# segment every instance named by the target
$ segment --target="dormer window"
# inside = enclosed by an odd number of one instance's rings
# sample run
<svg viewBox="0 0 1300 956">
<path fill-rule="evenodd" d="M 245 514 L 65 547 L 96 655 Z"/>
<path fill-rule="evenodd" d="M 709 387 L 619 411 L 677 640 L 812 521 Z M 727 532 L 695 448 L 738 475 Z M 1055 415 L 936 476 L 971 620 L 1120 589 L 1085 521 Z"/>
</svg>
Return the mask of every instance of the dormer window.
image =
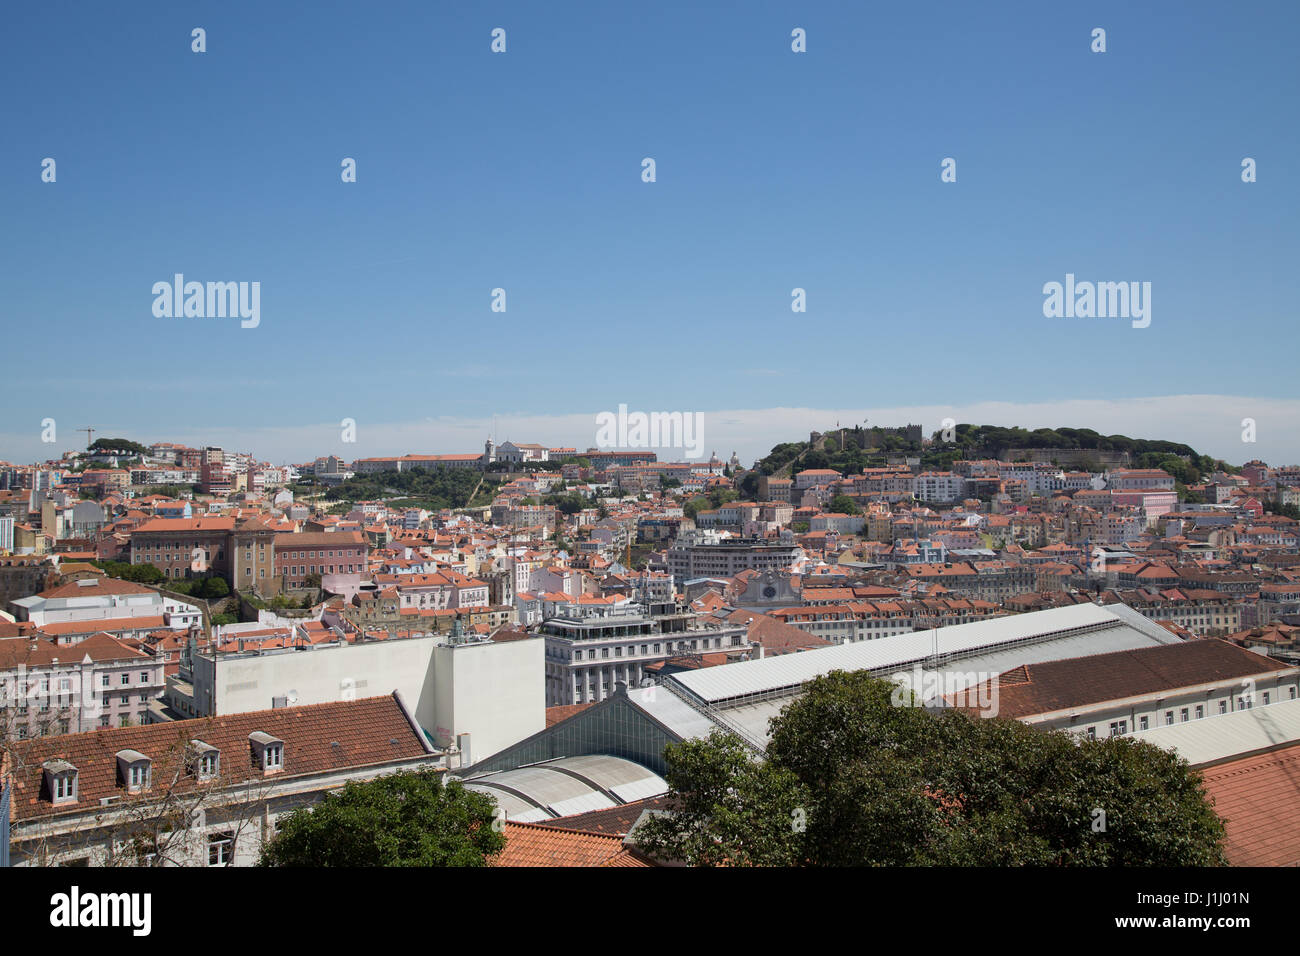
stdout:
<svg viewBox="0 0 1300 956">
<path fill-rule="evenodd" d="M 252 754 L 252 760 L 253 766 L 269 773 L 282 770 L 284 765 L 284 741 L 262 732 L 255 732 L 249 736 Z"/>
<path fill-rule="evenodd" d="M 189 768 L 191 773 L 199 780 L 209 780 L 214 778 L 218 775 L 220 767 L 220 753 L 218 749 L 200 740 L 190 740 Z"/>
<path fill-rule="evenodd" d="M 46 790 L 52 803 L 57 804 L 77 802 L 77 769 L 67 761 L 55 759 L 43 764 Z"/>
<path fill-rule="evenodd" d="M 133 750 L 123 750 L 116 754 L 120 781 L 129 793 L 138 793 L 147 790 L 151 783 L 151 759 L 141 753 Z"/>
</svg>

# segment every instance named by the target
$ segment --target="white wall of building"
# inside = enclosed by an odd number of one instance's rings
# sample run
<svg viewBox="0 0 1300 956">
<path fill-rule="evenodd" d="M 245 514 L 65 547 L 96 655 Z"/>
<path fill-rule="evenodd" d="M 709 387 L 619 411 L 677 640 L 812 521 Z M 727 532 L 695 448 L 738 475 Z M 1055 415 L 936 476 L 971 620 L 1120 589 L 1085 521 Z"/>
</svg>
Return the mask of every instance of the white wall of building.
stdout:
<svg viewBox="0 0 1300 956">
<path fill-rule="evenodd" d="M 457 735 L 470 733 L 470 762 L 477 762 L 545 728 L 545 641 L 541 638 L 522 640 L 438 646 L 434 650 L 433 685 L 434 721 L 423 725 L 435 734 L 435 744 L 446 746 L 454 743 Z"/>
<path fill-rule="evenodd" d="M 422 726 L 432 727 L 432 700 L 424 700 L 424 677 L 430 666 L 434 643 L 440 639 L 432 635 L 401 640 L 335 645 L 320 645 L 304 650 L 289 649 L 237 655 L 223 654 L 216 661 L 201 655 L 194 664 L 195 704 L 201 712 L 225 714 L 271 709 L 275 697 L 297 697 L 289 702 L 304 705 L 383 695 L 398 690 Z"/>
<path fill-rule="evenodd" d="M 302 705 L 376 696 L 399 691 L 420 725 L 436 737 L 438 746 L 451 746 L 459 734 L 471 734 L 472 760 L 479 760 L 545 728 L 545 696 L 544 639 L 448 644 L 445 636 L 431 635 L 424 637 L 221 656 L 216 660 L 200 655 L 193 666 L 195 704 L 200 711 L 226 714 L 271 709 L 275 697 L 289 697 L 288 704 Z"/>
</svg>

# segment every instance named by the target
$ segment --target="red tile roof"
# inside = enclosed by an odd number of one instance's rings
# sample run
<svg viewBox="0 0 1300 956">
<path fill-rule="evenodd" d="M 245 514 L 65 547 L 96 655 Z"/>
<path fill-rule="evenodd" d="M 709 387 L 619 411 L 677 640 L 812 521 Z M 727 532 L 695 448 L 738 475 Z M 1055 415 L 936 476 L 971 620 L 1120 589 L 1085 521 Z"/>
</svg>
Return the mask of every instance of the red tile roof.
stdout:
<svg viewBox="0 0 1300 956">
<path fill-rule="evenodd" d="M 558 828 L 625 837 L 643 813 L 648 810 L 661 810 L 667 806 L 667 794 L 631 802 L 619 806 L 576 814 L 550 821 L 540 822 L 538 826 Z"/>
<path fill-rule="evenodd" d="M 609 866 L 655 866 L 653 862 L 625 847 L 621 837 L 600 833 L 593 833 L 525 823 L 508 822 L 504 824 L 505 847 L 492 862 L 494 866 L 517 867 L 586 867 Z"/>
<path fill-rule="evenodd" d="M 155 594 L 155 590 L 136 583 L 109 577 L 83 578 L 84 584 L 74 580 L 42 591 L 38 596 L 47 599 L 93 597 L 129 594 Z"/>
<path fill-rule="evenodd" d="M 153 760 L 153 780 L 169 780 L 178 768 L 185 746 L 193 738 L 220 750 L 220 775 L 228 785 L 259 776 L 250 766 L 250 734 L 261 731 L 284 741 L 283 776 L 297 776 L 423 757 L 431 751 L 423 733 L 408 715 L 396 694 L 385 696 L 121 728 L 108 728 L 85 733 L 37 738 L 10 744 L 14 765 L 13 815 L 15 819 L 84 812 L 97 806 L 101 798 L 126 794 L 119 782 L 116 755 L 121 750 L 136 750 Z M 44 761 L 62 759 L 78 769 L 78 801 L 54 807 L 42 793 Z M 203 785 L 181 772 L 178 790 Z"/>
<path fill-rule="evenodd" d="M 1227 833 L 1226 852 L 1229 862 L 1236 866 L 1300 866 L 1300 742 L 1278 750 L 1216 765 L 1203 770 L 1205 790 L 1214 798 L 1215 810 L 1224 820 Z"/>
<path fill-rule="evenodd" d="M 186 533 L 205 532 L 227 532 L 235 529 L 236 519 L 232 517 L 203 517 L 184 519 L 157 518 L 147 521 L 134 529 L 134 533 L 182 532 Z"/>
<path fill-rule="evenodd" d="M 275 539 L 276 551 L 309 548 L 355 547 L 366 544 L 364 536 L 358 531 L 335 531 L 331 532 L 277 532 Z"/>
<path fill-rule="evenodd" d="M 999 716 L 1018 718 L 1226 680 L 1234 680 L 1289 669 L 1291 665 L 1260 655 L 1223 640 L 1208 639 L 1025 665 L 997 677 Z M 978 700 L 990 699 L 980 693 Z"/>
<path fill-rule="evenodd" d="M 773 616 L 742 608 L 724 614 L 728 624 L 746 624 L 748 641 L 761 644 L 766 655 L 777 655 L 832 646 L 833 642 L 788 624 Z"/>
<path fill-rule="evenodd" d="M 136 632 L 143 630 L 156 630 L 166 627 L 166 620 L 164 616 L 139 616 L 135 617 L 122 617 L 100 618 L 92 620 L 73 621 L 45 624 L 40 627 L 41 632 L 50 636 L 62 636 L 93 633 L 97 632 L 114 633 L 127 631 Z"/>
<path fill-rule="evenodd" d="M 60 645 L 48 640 L 37 640 L 34 648 L 31 641 L 20 639 L 0 641 L 0 668 L 7 669 L 21 665 L 31 669 L 49 667 L 55 661 L 70 667 L 83 661 L 87 656 L 93 661 L 153 660 L 152 656 L 106 633 L 93 633 L 83 641 L 72 644 Z"/>
<path fill-rule="evenodd" d="M 569 718 L 593 705 L 594 701 L 580 704 L 552 706 L 545 709 L 546 724 L 548 728 Z"/>
</svg>

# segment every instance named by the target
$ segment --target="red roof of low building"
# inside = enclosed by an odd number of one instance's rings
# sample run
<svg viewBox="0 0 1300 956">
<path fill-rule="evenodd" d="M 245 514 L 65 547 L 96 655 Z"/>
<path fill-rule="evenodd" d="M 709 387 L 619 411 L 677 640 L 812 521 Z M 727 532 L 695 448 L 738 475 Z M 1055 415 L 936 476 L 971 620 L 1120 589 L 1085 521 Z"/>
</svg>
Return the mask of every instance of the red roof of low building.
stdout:
<svg viewBox="0 0 1300 956">
<path fill-rule="evenodd" d="M 432 751 L 423 733 L 394 695 L 119 728 L 106 728 L 84 733 L 43 737 L 14 742 L 13 809 L 14 819 L 81 812 L 97 807 L 102 798 L 125 795 L 117 768 L 117 753 L 134 750 L 153 761 L 153 780 L 162 782 L 180 773 L 174 789 L 182 792 L 204 785 L 178 770 L 178 760 L 190 740 L 198 740 L 220 751 L 220 775 L 230 784 L 258 778 L 261 772 L 250 769 L 250 733 L 262 732 L 284 741 L 283 770 L 275 776 L 295 776 L 381 764 L 424 756 Z M 55 806 L 43 794 L 43 763 L 54 759 L 67 762 L 77 769 L 77 800 Z"/>
<path fill-rule="evenodd" d="M 594 701 L 580 704 L 562 705 L 547 707 L 545 712 L 546 724 L 548 728 L 569 718 L 593 705 Z"/>
<path fill-rule="evenodd" d="M 1216 765 L 1202 770 L 1205 789 L 1213 797 L 1215 811 L 1224 819 L 1227 837 L 1225 849 L 1229 862 L 1235 866 L 1294 866 L 1300 864 L 1300 781 L 1300 742 L 1278 750 Z"/>
<path fill-rule="evenodd" d="M 588 867 L 611 866 L 655 866 L 653 862 L 625 846 L 621 837 L 602 833 L 595 833 L 508 821 L 504 824 L 505 848 L 492 860 L 492 865 L 510 867 Z"/>
</svg>

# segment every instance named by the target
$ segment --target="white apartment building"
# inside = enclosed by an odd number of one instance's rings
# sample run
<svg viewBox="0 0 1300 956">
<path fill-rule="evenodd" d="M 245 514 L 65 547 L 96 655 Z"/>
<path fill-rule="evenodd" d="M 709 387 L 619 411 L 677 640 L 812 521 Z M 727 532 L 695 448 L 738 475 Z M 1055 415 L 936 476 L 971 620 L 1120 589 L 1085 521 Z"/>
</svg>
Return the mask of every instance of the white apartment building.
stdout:
<svg viewBox="0 0 1300 956">
<path fill-rule="evenodd" d="M 134 583 L 106 577 L 78 579 L 34 595 L 10 602 L 16 619 L 29 621 L 39 627 L 85 621 L 113 621 L 135 618 L 159 618 L 167 628 L 184 629 L 203 620 L 198 606 Z"/>
<path fill-rule="evenodd" d="M 924 472 L 914 477 L 910 490 L 918 501 L 948 503 L 962 500 L 965 496 L 966 479 L 961 475 L 950 472 Z"/>
<path fill-rule="evenodd" d="M 164 660 L 160 657 L 128 645 L 106 634 L 96 634 L 73 646 L 59 645 L 50 640 L 18 638 L 0 641 L 0 737 L 21 740 L 49 734 L 80 733 L 105 728 L 144 724 L 151 704 L 165 689 Z"/>
<path fill-rule="evenodd" d="M 720 540 L 716 543 L 696 544 L 688 536 L 682 536 L 666 553 L 668 570 L 678 582 L 700 577 L 733 577 L 746 569 L 788 571 L 799 570 L 805 561 L 805 553 L 797 545 L 762 539 L 748 539 L 740 538 Z"/>
<path fill-rule="evenodd" d="M 545 681 L 547 706 L 568 705 L 603 700 L 614 693 L 619 682 L 635 688 L 647 679 L 646 665 L 686 655 L 746 650 L 749 646 L 746 626 L 687 628 L 682 618 L 664 619 L 647 616 L 641 605 L 617 605 L 569 606 L 563 616 L 546 619 L 538 629 L 546 640 Z"/>
</svg>

